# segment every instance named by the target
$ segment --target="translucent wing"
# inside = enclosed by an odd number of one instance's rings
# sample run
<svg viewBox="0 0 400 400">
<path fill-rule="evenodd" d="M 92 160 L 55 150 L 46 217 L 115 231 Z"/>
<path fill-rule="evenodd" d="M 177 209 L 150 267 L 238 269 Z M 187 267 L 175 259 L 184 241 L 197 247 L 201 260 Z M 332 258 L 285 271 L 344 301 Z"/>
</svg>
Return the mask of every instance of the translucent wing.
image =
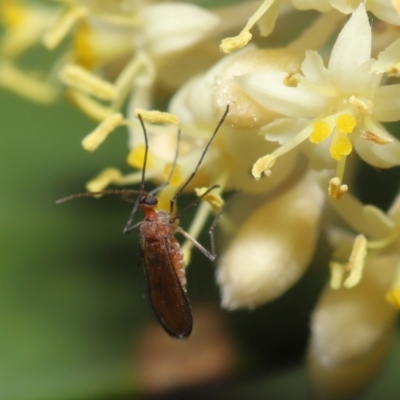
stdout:
<svg viewBox="0 0 400 400">
<path fill-rule="evenodd" d="M 165 237 L 158 241 L 152 242 L 141 240 L 141 244 L 143 255 L 143 260 L 146 272 L 150 297 L 153 308 L 160 322 L 167 333 L 173 337 L 180 339 L 187 338 L 191 332 L 193 323 L 190 305 L 185 292 L 182 287 L 176 272 L 170 255 L 172 250 L 167 239 Z"/>
</svg>

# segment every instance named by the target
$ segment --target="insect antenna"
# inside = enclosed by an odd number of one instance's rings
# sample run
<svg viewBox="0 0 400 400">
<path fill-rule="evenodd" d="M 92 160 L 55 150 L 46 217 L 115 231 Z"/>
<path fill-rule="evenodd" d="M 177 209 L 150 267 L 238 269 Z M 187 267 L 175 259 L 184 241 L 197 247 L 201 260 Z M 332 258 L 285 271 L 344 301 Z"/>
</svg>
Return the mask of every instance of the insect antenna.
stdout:
<svg viewBox="0 0 400 400">
<path fill-rule="evenodd" d="M 209 140 L 195 168 L 189 177 L 186 181 L 179 189 L 171 200 L 170 203 L 170 213 L 174 212 L 173 211 L 174 204 L 179 195 L 180 195 L 196 174 L 205 156 L 209 147 L 214 139 L 225 119 L 229 111 L 229 104 L 228 104 L 224 113 Z"/>
<path fill-rule="evenodd" d="M 176 215 L 170 219 L 170 223 L 172 223 L 176 220 L 180 218 L 181 216 L 182 215 L 192 208 L 196 206 L 201 200 L 203 198 L 210 192 L 215 189 L 220 187 L 220 185 L 214 185 L 209 188 L 202 194 L 196 199 L 194 200 Z"/>
<path fill-rule="evenodd" d="M 56 200 L 56 204 L 60 204 L 65 202 L 79 198 L 88 197 L 92 197 L 100 195 L 121 195 L 125 197 L 128 197 L 132 195 L 144 194 L 146 192 L 140 191 L 142 190 L 118 189 L 111 189 L 107 190 L 94 192 L 88 192 L 70 195 L 60 199 Z"/>
<path fill-rule="evenodd" d="M 153 196 L 166 186 L 168 186 L 172 178 L 177 162 L 177 158 L 178 158 L 181 133 L 180 129 L 178 129 L 177 145 L 172 166 L 166 181 L 151 191 L 147 193 L 144 189 L 145 175 L 145 171 L 147 163 L 148 151 L 149 148 L 147 131 L 143 120 L 140 114 L 137 115 L 141 124 L 144 136 L 145 142 L 145 150 L 143 166 L 142 171 L 141 192 L 149 196 Z M 129 233 L 132 229 L 131 225 L 135 214 L 139 205 L 139 198 L 137 198 L 136 201 L 126 225 L 124 229 L 125 234 Z"/>
</svg>

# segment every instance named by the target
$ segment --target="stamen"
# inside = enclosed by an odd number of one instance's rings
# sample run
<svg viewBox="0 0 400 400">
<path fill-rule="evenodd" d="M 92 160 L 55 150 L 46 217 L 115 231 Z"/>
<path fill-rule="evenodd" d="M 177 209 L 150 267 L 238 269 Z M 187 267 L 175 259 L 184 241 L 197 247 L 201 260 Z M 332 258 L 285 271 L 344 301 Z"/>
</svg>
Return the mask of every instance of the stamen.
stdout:
<svg viewBox="0 0 400 400">
<path fill-rule="evenodd" d="M 224 201 L 220 195 L 214 191 L 211 191 L 201 199 L 204 200 L 208 202 L 212 207 L 213 211 L 218 211 L 224 205 Z M 196 196 L 200 197 L 210 188 L 206 187 L 201 187 L 203 188 L 195 188 Z"/>
<path fill-rule="evenodd" d="M 331 288 L 336 290 L 341 288 L 344 274 L 344 267 L 342 263 L 331 261 L 329 264 L 331 278 L 330 276 L 330 284 Z"/>
<path fill-rule="evenodd" d="M 360 138 L 362 139 L 371 141 L 377 144 L 383 145 L 387 144 L 392 143 L 394 139 L 393 138 L 385 137 L 380 136 L 372 132 L 368 131 L 364 131 L 360 134 Z"/>
<path fill-rule="evenodd" d="M 258 159 L 254 164 L 252 170 L 252 174 L 255 179 L 258 180 L 261 178 L 263 172 L 266 176 L 270 176 L 272 172 L 271 169 L 274 165 L 276 161 L 276 157 L 271 154 L 265 156 Z"/>
<path fill-rule="evenodd" d="M 338 177 L 335 177 L 330 180 L 328 188 L 328 192 L 329 196 L 337 200 L 339 200 L 348 190 L 348 186 L 343 184 L 342 186 L 341 181 Z"/>
<path fill-rule="evenodd" d="M 70 31 L 74 24 L 79 20 L 84 17 L 88 14 L 88 10 L 84 7 L 72 7 L 64 12 L 59 19 L 51 29 L 43 36 L 42 41 L 45 47 L 51 50 L 57 47 L 59 44 Z"/>
<path fill-rule="evenodd" d="M 309 138 L 310 142 L 315 143 L 319 143 L 325 139 L 331 134 L 332 130 L 332 128 L 326 121 L 322 120 L 317 120 L 319 121 L 316 121 L 312 124 L 313 130 Z"/>
<path fill-rule="evenodd" d="M 338 161 L 342 159 L 343 157 L 348 155 L 351 153 L 352 149 L 352 144 L 348 137 L 343 134 L 336 134 L 333 139 L 329 150 L 330 152 L 331 157 Z"/>
<path fill-rule="evenodd" d="M 118 92 L 113 84 L 94 75 L 89 71 L 80 66 L 72 64 L 68 64 L 60 72 L 60 80 L 66 85 L 80 90 L 103 100 L 112 100 L 118 97 Z"/>
<path fill-rule="evenodd" d="M 101 172 L 95 177 L 86 184 L 86 189 L 91 192 L 96 192 L 104 190 L 106 187 L 119 181 L 122 176 L 121 172 L 114 168 L 107 168 Z"/>
<path fill-rule="evenodd" d="M 355 286 L 360 282 L 365 264 L 365 258 L 367 254 L 367 240 L 363 234 L 359 234 L 355 239 L 349 261 L 345 268 L 349 271 L 349 275 L 345 281 L 343 285 L 347 288 L 351 288 Z"/>
<path fill-rule="evenodd" d="M 288 73 L 285 77 L 283 82 L 285 86 L 292 87 L 297 87 L 300 81 L 301 77 L 301 75 L 297 72 L 293 71 L 293 72 Z"/>
<path fill-rule="evenodd" d="M 87 95 L 77 90 L 73 89 L 67 89 L 66 95 L 78 108 L 88 116 L 93 119 L 100 122 L 104 120 L 112 114 L 113 110 L 109 107 L 104 106 L 100 103 Z"/>
<path fill-rule="evenodd" d="M 97 149 L 100 144 L 107 138 L 109 134 L 122 124 L 123 120 L 123 115 L 120 113 L 116 113 L 109 116 L 92 132 L 85 137 L 82 141 L 82 145 L 85 150 L 92 152 Z"/>
<path fill-rule="evenodd" d="M 52 86 L 33 77 L 18 69 L 11 63 L 4 61 L 0 63 L 0 85 L 32 101 L 45 104 L 53 102 L 57 96 L 57 90 Z"/>
<path fill-rule="evenodd" d="M 179 124 L 179 118 L 173 114 L 172 114 L 165 112 L 161 112 L 156 110 L 150 111 L 138 108 L 137 107 L 134 111 L 136 118 L 140 114 L 144 122 L 147 122 L 157 124 Z"/>
<path fill-rule="evenodd" d="M 243 47 L 251 40 L 252 36 L 249 31 L 254 25 L 263 15 L 271 6 L 275 0 L 264 0 L 260 7 L 256 11 L 249 19 L 247 23 L 243 29 L 240 34 L 235 37 L 223 39 L 220 45 L 220 50 L 226 53 L 230 53 Z"/>
<path fill-rule="evenodd" d="M 353 115 L 349 114 L 342 114 L 336 118 L 335 122 L 338 129 L 340 133 L 344 133 L 347 134 L 352 133 L 355 127 L 357 122 Z"/>
</svg>

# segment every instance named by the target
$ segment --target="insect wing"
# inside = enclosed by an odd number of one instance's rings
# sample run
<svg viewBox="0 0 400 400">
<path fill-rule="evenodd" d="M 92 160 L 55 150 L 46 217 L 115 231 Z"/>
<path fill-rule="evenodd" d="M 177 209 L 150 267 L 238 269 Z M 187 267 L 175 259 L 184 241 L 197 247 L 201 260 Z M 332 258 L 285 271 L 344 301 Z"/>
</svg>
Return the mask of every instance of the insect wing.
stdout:
<svg viewBox="0 0 400 400">
<path fill-rule="evenodd" d="M 162 240 L 150 243 L 141 239 L 141 244 L 143 255 L 143 259 L 146 271 L 150 297 L 153 308 L 160 322 L 167 333 L 173 337 L 180 339 L 187 338 L 191 332 L 193 323 L 190 305 L 185 292 L 181 285 L 170 256 L 171 253 L 167 239 L 163 238 Z"/>
</svg>

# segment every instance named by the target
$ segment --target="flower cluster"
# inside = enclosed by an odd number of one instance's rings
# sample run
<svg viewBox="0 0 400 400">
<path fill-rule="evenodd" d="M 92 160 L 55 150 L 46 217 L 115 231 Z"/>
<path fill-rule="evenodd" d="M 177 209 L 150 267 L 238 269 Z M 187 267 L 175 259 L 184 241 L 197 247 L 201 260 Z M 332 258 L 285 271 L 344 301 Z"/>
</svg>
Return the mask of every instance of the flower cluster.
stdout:
<svg viewBox="0 0 400 400">
<path fill-rule="evenodd" d="M 319 235 L 325 232 L 334 251 L 330 264 L 331 282 L 323 292 L 311 320 L 311 336 L 308 353 L 309 366 L 315 385 L 321 396 L 351 396 L 374 375 L 393 335 L 395 311 L 400 308 L 400 201 L 397 197 L 387 214 L 375 206 L 361 204 L 352 185 L 361 162 L 383 170 L 400 164 L 400 142 L 390 131 L 386 123 L 400 121 L 400 2 L 376 0 L 362 1 L 328 0 L 264 0 L 259 7 L 249 3 L 208 10 L 186 3 L 69 0 L 53 6 L 10 0 L 0 0 L 1 19 L 5 29 L 0 48 L 0 84 L 32 100 L 45 103 L 54 101 L 63 89 L 75 105 L 99 124 L 81 142 L 86 151 L 95 151 L 118 126 L 126 126 L 128 130 L 127 173 L 108 166 L 87 184 L 88 191 L 100 191 L 111 185 L 132 185 L 140 182 L 145 146 L 137 114 L 145 115 L 148 122 L 149 149 L 146 177 L 158 183 L 165 181 L 174 159 L 178 125 L 182 132 L 179 156 L 171 182 L 160 194 L 160 208 L 166 207 L 177 188 L 193 171 L 209 137 L 227 106 L 230 111 L 195 178 L 185 189 L 188 193 L 218 184 L 220 193 L 231 190 L 240 191 L 226 212 L 225 225 L 233 237 L 218 259 L 216 277 L 221 289 L 222 306 L 228 309 L 256 307 L 281 295 L 296 283 L 308 267 L 315 251 Z M 18 59 L 29 50 L 42 45 L 56 54 L 53 66 L 39 77 L 22 67 Z M 210 213 L 223 205 L 220 197 L 214 196 L 201 204 L 188 231 L 195 238 L 199 235 Z M 316 10 L 318 15 L 307 26 L 287 28 L 305 10 Z M 167 112 L 150 112 L 161 100 L 168 101 Z M 183 245 L 186 261 L 190 259 L 191 241 Z M 283 41 L 274 33 L 285 20 Z M 344 373 L 349 384 L 337 385 Z M 256 23 L 261 33 L 249 31 Z M 343 226 L 333 224 L 339 217 Z M 232 36 L 244 25 L 239 35 Z"/>
</svg>

